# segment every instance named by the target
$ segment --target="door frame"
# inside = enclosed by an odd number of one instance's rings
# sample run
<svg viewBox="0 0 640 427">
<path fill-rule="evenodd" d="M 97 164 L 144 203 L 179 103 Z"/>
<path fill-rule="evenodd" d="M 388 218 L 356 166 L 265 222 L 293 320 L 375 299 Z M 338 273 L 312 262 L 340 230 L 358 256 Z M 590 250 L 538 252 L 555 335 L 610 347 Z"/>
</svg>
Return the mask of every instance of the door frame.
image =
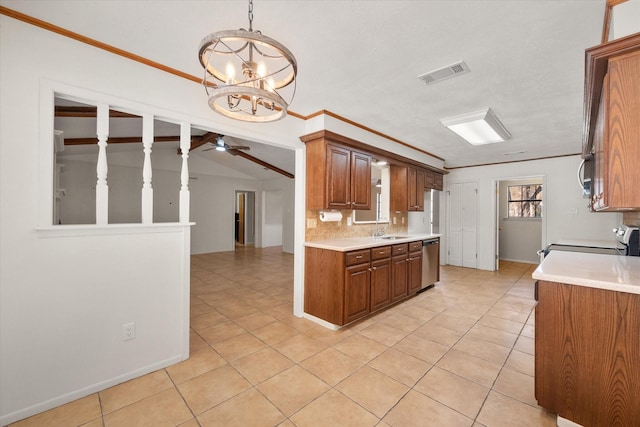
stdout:
<svg viewBox="0 0 640 427">
<path fill-rule="evenodd" d="M 238 213 L 240 202 L 240 194 L 244 200 L 243 204 L 244 212 L 243 218 L 240 218 L 240 224 L 244 226 L 242 231 L 238 234 L 244 236 L 244 245 L 249 244 L 255 245 L 256 223 L 256 190 L 235 190 L 234 213 Z M 252 222 L 253 236 L 253 240 L 247 243 L 247 224 Z M 232 238 L 235 246 L 236 241 L 235 236 L 235 222 L 232 228 Z M 247 199 L 249 194 L 253 194 L 253 203 L 248 203 Z M 249 208 L 253 204 L 253 209 Z"/>
<path fill-rule="evenodd" d="M 539 175 L 513 176 L 495 178 L 494 183 L 494 221 L 495 239 L 494 270 L 499 272 L 499 259 L 500 217 L 500 193 L 499 195 L 500 183 L 503 181 L 523 181 L 535 179 L 542 179 L 543 190 L 542 205 L 541 232 L 541 250 L 547 243 L 547 196 L 546 198 L 547 179 L 546 175 L 543 174 Z"/>
</svg>

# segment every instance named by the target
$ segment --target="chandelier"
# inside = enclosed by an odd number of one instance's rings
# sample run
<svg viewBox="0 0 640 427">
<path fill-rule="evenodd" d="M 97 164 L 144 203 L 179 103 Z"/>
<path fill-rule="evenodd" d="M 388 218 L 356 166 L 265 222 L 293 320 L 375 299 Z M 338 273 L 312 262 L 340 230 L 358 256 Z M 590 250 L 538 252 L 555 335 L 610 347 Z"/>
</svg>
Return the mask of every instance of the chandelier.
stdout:
<svg viewBox="0 0 640 427">
<path fill-rule="evenodd" d="M 253 1 L 249 0 L 249 29 L 227 30 L 211 33 L 201 41 L 199 51 L 199 60 L 204 69 L 204 86 L 207 93 L 209 106 L 218 113 L 233 119 L 254 122 L 270 122 L 284 118 L 295 93 L 296 83 L 297 63 L 293 55 L 285 46 L 253 29 Z"/>
</svg>

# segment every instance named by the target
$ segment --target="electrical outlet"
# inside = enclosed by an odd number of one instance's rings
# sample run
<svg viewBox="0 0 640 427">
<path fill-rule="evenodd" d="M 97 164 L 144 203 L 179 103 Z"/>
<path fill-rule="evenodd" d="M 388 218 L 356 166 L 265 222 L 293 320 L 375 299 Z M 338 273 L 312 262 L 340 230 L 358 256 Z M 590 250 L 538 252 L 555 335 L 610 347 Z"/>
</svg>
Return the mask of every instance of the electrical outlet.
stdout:
<svg viewBox="0 0 640 427">
<path fill-rule="evenodd" d="M 393 218 L 393 224 L 396 225 L 397 221 L 395 215 Z"/>
<path fill-rule="evenodd" d="M 129 340 L 134 339 L 136 335 L 135 328 L 135 324 L 133 321 L 132 323 L 124 324 L 122 325 L 123 339 L 125 341 Z"/>
<path fill-rule="evenodd" d="M 309 218 L 311 219 L 307 219 L 307 228 L 316 228 L 317 226 L 317 220 L 313 218 Z"/>
</svg>

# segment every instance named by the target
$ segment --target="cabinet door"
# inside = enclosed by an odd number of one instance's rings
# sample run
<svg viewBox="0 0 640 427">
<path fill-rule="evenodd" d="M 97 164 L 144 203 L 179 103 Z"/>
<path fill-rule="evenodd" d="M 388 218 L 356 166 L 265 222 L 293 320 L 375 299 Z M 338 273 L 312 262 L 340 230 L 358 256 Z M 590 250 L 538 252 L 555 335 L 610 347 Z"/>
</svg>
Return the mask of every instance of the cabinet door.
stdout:
<svg viewBox="0 0 640 427">
<path fill-rule="evenodd" d="M 370 292 L 370 263 L 349 266 L 345 270 L 345 281 L 344 322 L 345 324 L 365 316 L 370 312 L 369 308 Z"/>
<path fill-rule="evenodd" d="M 407 262 L 408 270 L 407 276 L 408 280 L 408 294 L 411 295 L 417 292 L 421 288 L 422 274 L 422 252 L 414 252 L 409 254 L 409 257 Z"/>
<path fill-rule="evenodd" d="M 392 303 L 406 297 L 408 289 L 407 286 L 407 254 L 392 257 L 392 284 L 391 288 L 392 294 Z"/>
<path fill-rule="evenodd" d="M 371 312 L 378 310 L 385 307 L 391 303 L 391 259 L 389 258 L 373 261 L 371 264 Z"/>
<path fill-rule="evenodd" d="M 443 190 L 443 175 L 439 174 L 434 174 L 434 185 L 433 189 L 435 189 L 441 191 Z"/>
<path fill-rule="evenodd" d="M 418 204 L 418 200 L 417 179 L 417 170 L 414 168 L 408 168 L 407 178 L 408 210 L 413 211 L 417 210 Z"/>
<path fill-rule="evenodd" d="M 327 198 L 326 203 L 327 208 L 342 209 L 350 209 L 350 183 L 351 151 L 345 148 L 337 146 L 331 144 L 327 144 L 326 154 L 327 158 L 326 195 Z"/>
<path fill-rule="evenodd" d="M 540 406 L 580 425 L 589 426 L 637 426 L 640 419 L 640 396 L 638 392 L 640 381 L 640 336 L 637 332 L 637 326 L 640 322 L 640 295 L 559 283 L 540 281 L 538 285 L 538 303 L 535 310 L 535 396 Z"/>
<path fill-rule="evenodd" d="M 424 211 L 424 192 L 425 172 L 422 170 L 417 170 L 416 175 L 416 211 Z"/>
<path fill-rule="evenodd" d="M 425 190 L 430 190 L 434 188 L 435 178 L 434 174 L 430 171 L 426 171 L 424 177 L 425 175 L 425 179 L 424 186 Z"/>
<path fill-rule="evenodd" d="M 640 168 L 638 164 L 640 160 L 640 50 L 609 60 L 609 95 L 606 121 L 608 125 L 605 141 L 606 160 L 607 164 L 606 181 L 607 203 L 610 208 L 619 209 L 640 209 L 640 191 L 638 187 L 640 180 Z"/>
<path fill-rule="evenodd" d="M 371 206 L 371 156 L 355 151 L 351 153 L 351 205 L 350 209 L 359 209 L 368 210 Z"/>
</svg>

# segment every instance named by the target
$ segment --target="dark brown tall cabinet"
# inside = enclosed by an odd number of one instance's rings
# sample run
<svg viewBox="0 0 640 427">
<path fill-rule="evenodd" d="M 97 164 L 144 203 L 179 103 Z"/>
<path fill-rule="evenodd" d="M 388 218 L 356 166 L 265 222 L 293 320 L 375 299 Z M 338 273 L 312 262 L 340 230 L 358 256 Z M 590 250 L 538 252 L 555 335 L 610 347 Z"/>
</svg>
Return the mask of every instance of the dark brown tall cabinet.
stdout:
<svg viewBox="0 0 640 427">
<path fill-rule="evenodd" d="M 640 210 L 640 192 L 637 187 L 640 179 L 640 97 L 640 33 L 586 50 L 585 103 L 585 133 L 583 156 L 594 161 L 590 205 L 594 211 L 613 211 Z"/>
</svg>

